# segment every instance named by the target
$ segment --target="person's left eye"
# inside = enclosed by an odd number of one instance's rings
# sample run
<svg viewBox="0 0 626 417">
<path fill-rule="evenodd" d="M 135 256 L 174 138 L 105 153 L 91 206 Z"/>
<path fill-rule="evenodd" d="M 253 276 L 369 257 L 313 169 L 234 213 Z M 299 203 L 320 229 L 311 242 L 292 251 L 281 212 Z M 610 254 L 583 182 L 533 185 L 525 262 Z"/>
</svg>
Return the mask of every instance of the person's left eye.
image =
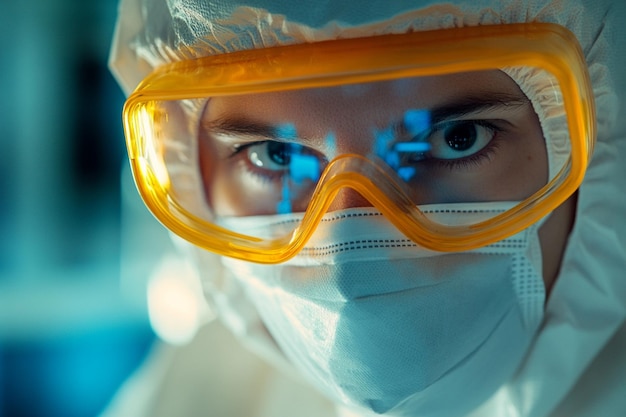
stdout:
<svg viewBox="0 0 626 417">
<path fill-rule="evenodd" d="M 430 145 L 430 149 L 428 153 L 428 158 L 444 160 L 450 160 L 466 158 L 478 153 L 490 143 L 496 134 L 496 129 L 487 123 L 472 121 L 456 121 L 449 122 L 439 128 L 434 130 L 428 137 L 427 141 Z"/>
</svg>

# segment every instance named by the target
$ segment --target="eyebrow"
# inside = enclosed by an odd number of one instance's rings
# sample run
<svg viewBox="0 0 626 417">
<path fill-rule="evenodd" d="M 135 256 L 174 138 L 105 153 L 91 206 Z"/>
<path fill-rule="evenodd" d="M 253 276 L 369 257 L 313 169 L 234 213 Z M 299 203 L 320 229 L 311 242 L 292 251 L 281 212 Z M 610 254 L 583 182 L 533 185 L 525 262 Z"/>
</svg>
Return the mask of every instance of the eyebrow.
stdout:
<svg viewBox="0 0 626 417">
<path fill-rule="evenodd" d="M 278 139 L 278 131 L 277 127 L 266 123 L 258 122 L 242 117 L 223 117 L 214 120 L 201 122 L 201 126 L 212 133 L 229 136 L 246 136 L 263 137 L 269 139 Z"/>
<path fill-rule="evenodd" d="M 506 109 L 511 110 L 528 105 L 530 101 L 525 95 L 499 92 L 488 92 L 477 94 L 471 94 L 456 98 L 450 102 L 426 111 L 430 112 L 430 126 L 449 120 L 483 112 Z M 255 121 L 242 116 L 232 117 L 227 116 L 208 121 L 203 120 L 200 126 L 213 134 L 236 137 L 238 141 L 243 136 L 262 138 L 269 140 L 280 140 L 290 142 L 301 141 L 308 142 L 312 139 L 300 136 L 292 137 L 281 135 L 281 126 Z M 393 123 L 393 130 L 400 134 L 404 133 L 403 122 Z"/>
<path fill-rule="evenodd" d="M 431 120 L 431 124 L 436 124 L 447 120 L 466 116 L 472 114 L 503 109 L 511 110 L 528 105 L 530 101 L 525 95 L 499 92 L 488 92 L 484 93 L 467 95 L 440 106 L 434 108 L 430 110 Z"/>
</svg>

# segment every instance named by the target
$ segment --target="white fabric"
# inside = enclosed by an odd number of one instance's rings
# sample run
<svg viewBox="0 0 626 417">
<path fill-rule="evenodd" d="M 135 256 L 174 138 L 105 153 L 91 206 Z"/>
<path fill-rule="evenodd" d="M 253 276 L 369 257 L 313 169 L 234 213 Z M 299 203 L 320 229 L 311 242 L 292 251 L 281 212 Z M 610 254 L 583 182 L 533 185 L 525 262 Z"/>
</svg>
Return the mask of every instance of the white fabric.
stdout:
<svg viewBox="0 0 626 417">
<path fill-rule="evenodd" d="M 513 375 L 537 329 L 543 314 L 544 293 L 537 225 L 501 242 L 468 253 L 446 254 L 419 249 L 374 209 L 353 209 L 327 213 L 305 251 L 281 265 L 260 265 L 224 257 L 225 268 L 245 289 L 270 331 L 292 363 L 322 391 L 356 409 L 393 415 L 430 416 L 464 415 L 484 401 Z M 459 221 L 460 217 L 475 217 L 469 207 L 458 205 L 458 211 L 449 211 L 445 215 Z M 254 221 L 232 219 L 231 228 L 257 232 Z M 273 229 L 263 218 L 255 221 L 261 229 Z M 481 375 L 481 383 L 468 390 L 477 375 Z M 454 393 L 455 402 L 448 403 L 449 393 Z M 276 216 L 276 222 L 283 222 L 287 216 Z"/>
<path fill-rule="evenodd" d="M 286 2 L 274 1 L 238 2 L 214 1 L 198 6 L 195 1 L 158 1 L 124 0 L 110 64 L 127 93 L 156 65 L 174 60 L 247 48 L 385 33 L 468 25 L 531 21 L 557 22 L 571 29 L 579 39 L 586 56 L 596 99 L 599 134 L 593 159 L 579 193 L 576 220 L 556 284 L 545 307 L 544 320 L 517 373 L 474 415 L 479 416 L 626 416 L 626 326 L 626 280 L 623 275 L 626 268 L 626 163 L 626 112 L 622 104 L 626 92 L 625 3 L 620 1 L 475 1 L 457 5 L 420 1 L 392 1 L 366 3 L 349 0 Z M 246 305 L 250 314 L 239 328 L 240 336 L 263 341 L 264 351 L 275 350 L 270 339 L 262 331 L 248 332 L 262 327 L 254 307 L 218 269 L 205 271 L 208 280 L 213 286 L 211 297 L 222 300 L 221 305 Z M 205 257 L 215 268 L 216 262 L 208 253 Z M 230 308 L 231 317 L 236 317 L 239 309 Z"/>
<path fill-rule="evenodd" d="M 215 321 L 202 328 L 189 345 L 173 347 L 160 343 L 153 348 L 150 356 L 136 373 L 125 384 L 99 417 L 303 417 L 331 417 L 334 413 L 334 405 L 305 382 L 270 365 L 248 350 L 219 322 Z"/>
<path fill-rule="evenodd" d="M 530 67 L 515 67 L 503 69 L 516 83 L 525 95 L 529 98 L 538 117 L 544 136 L 548 158 L 548 177 L 552 180 L 568 161 L 571 151 L 571 147 L 565 110 L 563 104 L 562 92 L 553 76 L 545 71 Z"/>
</svg>

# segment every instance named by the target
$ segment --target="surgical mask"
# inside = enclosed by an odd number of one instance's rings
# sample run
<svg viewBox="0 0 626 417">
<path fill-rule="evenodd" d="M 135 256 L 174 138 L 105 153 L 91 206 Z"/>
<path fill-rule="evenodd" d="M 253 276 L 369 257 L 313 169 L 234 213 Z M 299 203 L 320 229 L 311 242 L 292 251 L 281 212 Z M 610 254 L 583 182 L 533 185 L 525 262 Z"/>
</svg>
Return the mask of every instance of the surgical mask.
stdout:
<svg viewBox="0 0 626 417">
<path fill-rule="evenodd" d="M 280 265 L 262 265 L 223 257 L 225 270 L 241 283 L 274 338 L 288 359 L 323 392 L 360 412 L 406 416 L 441 416 L 462 415 L 482 403 L 515 373 L 542 318 L 544 296 L 537 225 L 501 242 L 466 253 L 444 254 L 421 249 L 399 232 L 376 209 L 362 208 L 329 213 L 324 218 L 309 245 L 296 257 Z M 454 205 L 454 210 L 441 210 L 439 215 L 453 222 L 484 216 L 480 204 Z M 267 228 L 276 228 L 265 218 L 233 218 L 231 227 L 259 232 Z M 276 223 L 289 222 L 294 215 L 274 216 Z M 498 202 L 496 208 L 508 205 Z"/>
</svg>

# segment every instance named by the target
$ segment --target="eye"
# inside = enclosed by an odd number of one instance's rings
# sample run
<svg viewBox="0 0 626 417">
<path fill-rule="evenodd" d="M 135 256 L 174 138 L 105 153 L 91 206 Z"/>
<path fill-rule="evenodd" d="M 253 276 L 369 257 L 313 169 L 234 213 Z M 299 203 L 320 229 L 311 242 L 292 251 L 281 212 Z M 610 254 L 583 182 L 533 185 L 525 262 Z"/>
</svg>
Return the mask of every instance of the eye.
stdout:
<svg viewBox="0 0 626 417">
<path fill-rule="evenodd" d="M 252 144 L 246 147 L 247 149 L 247 156 L 252 165 L 266 170 L 277 171 L 287 170 L 291 162 L 292 156 L 293 153 L 299 151 L 298 146 L 296 145 L 282 142 L 272 141 L 265 141 Z"/>
<path fill-rule="evenodd" d="M 461 152 L 466 151 L 472 147 L 476 143 L 477 135 L 476 128 L 474 125 L 464 124 L 456 125 L 444 131 L 445 140 L 448 146 L 453 150 Z"/>
<path fill-rule="evenodd" d="M 447 123 L 443 126 L 435 130 L 430 136 L 428 142 L 432 145 L 429 154 L 430 158 L 447 160 L 464 158 L 476 154 L 488 145 L 494 137 L 496 133 L 496 129 L 484 122 L 472 121 L 455 121 Z"/>
<path fill-rule="evenodd" d="M 323 155 L 311 149 L 298 144 L 275 141 L 263 141 L 246 144 L 237 151 L 236 154 L 244 155 L 251 173 L 260 176 L 274 179 L 283 178 L 289 178 L 297 183 L 308 180 L 313 181 L 317 181 L 323 169 L 327 162 Z"/>
</svg>

